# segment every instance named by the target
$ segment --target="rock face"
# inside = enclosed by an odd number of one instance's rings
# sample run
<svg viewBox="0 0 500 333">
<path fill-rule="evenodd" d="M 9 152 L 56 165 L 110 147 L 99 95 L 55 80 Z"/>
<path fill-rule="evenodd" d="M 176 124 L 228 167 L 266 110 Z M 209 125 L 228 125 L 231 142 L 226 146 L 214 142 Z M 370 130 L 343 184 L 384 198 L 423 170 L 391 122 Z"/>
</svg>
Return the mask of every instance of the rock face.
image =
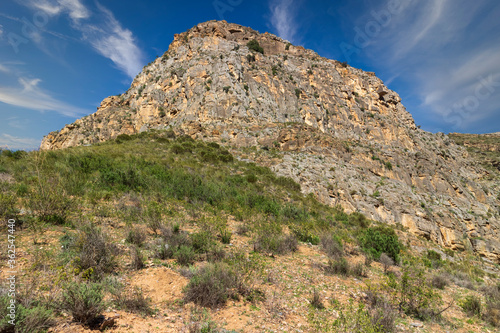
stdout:
<svg viewBox="0 0 500 333">
<path fill-rule="evenodd" d="M 326 204 L 343 206 L 347 211 L 359 211 L 371 218 L 391 224 L 401 224 L 412 232 L 447 247 L 454 249 L 472 248 L 487 260 L 500 263 L 498 182 L 483 183 L 485 172 L 469 158 L 467 151 L 442 134 L 432 134 L 419 129 L 403 105 L 398 94 L 388 89 L 375 75 L 320 56 L 314 52 L 291 44 L 271 34 L 261 34 L 249 28 L 223 21 L 210 21 L 196 26 L 184 33 L 177 35 L 165 54 L 146 66 L 125 94 L 106 98 L 96 112 L 47 135 L 42 142 L 41 149 L 56 149 L 85 144 L 93 144 L 114 138 L 120 134 L 132 134 L 153 129 L 172 129 L 176 132 L 207 140 L 216 141 L 231 147 L 236 155 L 269 166 L 279 174 L 291 177 L 300 183 L 305 193 L 312 193 Z M 246 43 L 255 39 L 263 49 L 263 54 L 250 49 Z"/>
</svg>

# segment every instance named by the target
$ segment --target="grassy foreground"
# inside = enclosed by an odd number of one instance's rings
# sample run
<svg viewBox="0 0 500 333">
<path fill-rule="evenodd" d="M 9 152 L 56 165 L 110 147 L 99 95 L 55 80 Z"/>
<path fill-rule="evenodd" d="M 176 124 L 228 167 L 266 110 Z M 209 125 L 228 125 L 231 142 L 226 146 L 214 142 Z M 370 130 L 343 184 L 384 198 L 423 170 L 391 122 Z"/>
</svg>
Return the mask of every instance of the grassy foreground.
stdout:
<svg viewBox="0 0 500 333">
<path fill-rule="evenodd" d="M 124 332 L 144 329 L 149 331 L 224 332 L 230 331 L 255 332 L 279 331 L 336 332 L 396 332 L 402 327 L 423 322 L 437 332 L 452 329 L 467 331 L 500 326 L 500 286 L 495 275 L 485 273 L 470 252 L 456 254 L 451 251 L 429 250 L 417 256 L 411 255 L 411 237 L 402 231 L 374 223 L 359 213 L 346 214 L 340 207 L 329 207 L 300 192 L 300 186 L 291 179 L 277 176 L 266 168 L 237 160 L 227 149 L 216 144 L 196 141 L 186 136 L 177 137 L 171 132 L 149 132 L 134 136 L 121 135 L 115 140 L 98 145 L 43 152 L 2 151 L 0 157 L 0 214 L 5 231 L 9 219 L 14 220 L 17 275 L 15 332 L 42 332 L 71 322 L 69 331 L 107 328 Z M 0 331 L 13 331 L 7 315 L 10 298 L 7 287 L 0 292 Z M 158 282 L 169 275 L 172 286 L 167 296 L 161 283 L 156 290 L 142 290 L 155 282 L 148 273 L 158 274 Z M 6 278 L 9 255 L 6 242 L 2 242 L 2 279 Z M 125 322 L 143 318 L 143 327 L 129 327 Z M 242 319 L 233 323 L 232 316 Z M 451 318 L 446 314 L 455 309 Z"/>
</svg>

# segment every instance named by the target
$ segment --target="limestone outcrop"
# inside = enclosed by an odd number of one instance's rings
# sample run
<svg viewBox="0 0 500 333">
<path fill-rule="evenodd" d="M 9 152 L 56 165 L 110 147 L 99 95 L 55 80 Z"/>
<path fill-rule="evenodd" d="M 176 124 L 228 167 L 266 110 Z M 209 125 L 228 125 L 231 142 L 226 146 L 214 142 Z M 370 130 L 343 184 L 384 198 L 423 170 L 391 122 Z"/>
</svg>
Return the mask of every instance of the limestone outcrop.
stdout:
<svg viewBox="0 0 500 333">
<path fill-rule="evenodd" d="M 305 193 L 312 193 L 326 204 L 343 206 L 347 211 L 360 211 L 372 219 L 402 225 L 418 235 L 452 249 L 472 248 L 487 260 L 500 264 L 500 208 L 498 182 L 484 181 L 485 170 L 475 163 L 464 148 L 457 145 L 446 135 L 428 133 L 418 128 L 397 93 L 388 89 L 376 75 L 326 58 L 268 33 L 261 34 L 249 28 L 223 21 L 209 21 L 176 36 L 165 54 L 147 65 L 124 94 L 106 98 L 96 112 L 47 135 L 42 142 L 41 149 L 57 149 L 80 145 L 93 144 L 114 138 L 120 134 L 132 134 L 154 129 L 168 129 L 197 138 L 218 142 L 231 148 L 235 155 L 270 167 L 279 174 L 291 177 L 300 183 Z M 263 49 L 263 53 L 250 49 L 246 44 L 255 39 Z"/>
</svg>

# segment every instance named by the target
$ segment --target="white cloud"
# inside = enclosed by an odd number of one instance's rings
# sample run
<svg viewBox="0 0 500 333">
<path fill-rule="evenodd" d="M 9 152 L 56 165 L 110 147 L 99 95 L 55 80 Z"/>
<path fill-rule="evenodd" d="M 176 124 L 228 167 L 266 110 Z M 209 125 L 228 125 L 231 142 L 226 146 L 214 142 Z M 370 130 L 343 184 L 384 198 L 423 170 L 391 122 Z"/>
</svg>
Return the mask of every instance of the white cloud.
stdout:
<svg viewBox="0 0 500 333">
<path fill-rule="evenodd" d="M 393 0 L 386 0 L 380 7 L 369 9 L 365 15 L 359 18 L 357 28 L 369 35 L 365 30 L 368 24 L 378 24 L 380 29 L 370 39 L 359 58 L 372 58 L 372 61 L 386 77 L 397 77 L 399 83 L 405 82 L 406 89 L 420 100 L 421 106 L 416 101 L 411 110 L 421 121 L 426 119 L 435 124 L 432 126 L 465 131 L 479 131 L 481 122 L 486 126 L 500 125 L 499 117 L 500 87 L 494 87 L 487 97 L 477 98 L 476 93 L 484 79 L 492 79 L 497 83 L 500 79 L 500 63 L 498 59 L 500 40 L 497 21 L 492 18 L 500 16 L 500 6 L 492 6 L 493 1 L 473 2 L 465 0 L 412 0 L 405 2 L 400 11 L 392 13 L 388 18 L 379 15 L 383 12 L 387 13 Z M 469 102 L 469 108 L 463 108 Z"/>
<path fill-rule="evenodd" d="M 277 32 L 278 36 L 286 40 L 293 42 L 296 37 L 298 24 L 296 21 L 296 13 L 295 11 L 296 5 L 293 0 L 271 0 L 270 4 L 271 18 L 270 22 L 273 27 Z"/>
<path fill-rule="evenodd" d="M 91 14 L 89 10 L 78 0 L 30 0 L 29 5 L 30 6 L 37 9 L 42 11 L 51 16 L 57 15 L 63 12 L 68 13 L 72 20 L 77 21 L 81 19 L 89 18 Z"/>
<path fill-rule="evenodd" d="M 1 64 L 0 65 L 0 72 L 2 72 L 6 73 L 10 72 L 9 68 Z"/>
<path fill-rule="evenodd" d="M 82 39 L 91 45 L 96 52 L 109 59 L 122 71 L 132 78 L 141 70 L 144 64 L 144 57 L 143 53 L 137 45 L 133 34 L 130 30 L 123 28 L 121 24 L 115 17 L 112 12 L 96 2 L 97 9 L 99 10 L 93 13 L 78 0 L 26 0 L 29 7 L 41 10 L 48 15 L 53 16 L 58 15 L 67 14 L 71 20 L 71 26 L 82 34 Z M 44 52 L 50 53 L 49 49 L 44 44 L 41 36 L 32 36 L 33 39 Z M 59 38 L 68 39 L 66 36 L 56 33 L 42 30 Z"/>
<path fill-rule="evenodd" d="M 25 138 L 13 136 L 5 133 L 1 133 L 0 136 L 0 147 L 4 148 L 13 149 L 31 150 L 36 149 L 40 146 L 41 140 L 36 139 L 32 138 Z"/>
<path fill-rule="evenodd" d="M 98 8 L 104 16 L 103 22 L 106 23 L 99 25 L 81 25 L 77 27 L 83 32 L 84 37 L 94 48 L 97 52 L 113 61 L 117 67 L 128 75 L 129 77 L 134 78 L 141 70 L 143 66 L 143 53 L 136 44 L 135 38 L 130 30 L 123 28 L 110 11 L 97 3 Z"/>
<path fill-rule="evenodd" d="M 88 110 L 78 108 L 56 99 L 38 87 L 38 84 L 42 81 L 39 79 L 33 79 L 19 78 L 19 82 L 22 87 L 23 88 L 0 87 L 0 102 L 15 106 L 41 111 L 54 111 L 69 117 L 75 117 L 89 113 Z"/>
</svg>

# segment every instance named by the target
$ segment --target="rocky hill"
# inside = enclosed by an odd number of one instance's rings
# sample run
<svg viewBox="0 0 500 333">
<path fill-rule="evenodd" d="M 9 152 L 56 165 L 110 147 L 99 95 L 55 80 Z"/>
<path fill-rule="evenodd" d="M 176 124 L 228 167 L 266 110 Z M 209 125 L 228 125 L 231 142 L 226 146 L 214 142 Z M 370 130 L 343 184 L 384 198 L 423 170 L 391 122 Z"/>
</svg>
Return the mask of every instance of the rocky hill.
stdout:
<svg viewBox="0 0 500 333">
<path fill-rule="evenodd" d="M 121 134 L 133 134 L 155 129 L 171 129 L 177 133 L 223 144 L 241 159 L 268 166 L 280 175 L 288 176 L 300 183 L 304 193 L 312 193 L 329 206 L 341 205 L 347 212 L 360 211 L 372 219 L 392 224 L 401 224 L 411 232 L 451 249 L 473 249 L 489 262 L 500 263 L 500 205 L 498 177 L 487 177 L 488 172 L 470 157 L 468 151 L 443 134 L 432 134 L 419 129 L 396 93 L 388 89 L 374 73 L 362 71 L 337 61 L 323 58 L 314 52 L 291 44 L 271 34 L 261 34 L 249 28 L 223 21 L 209 21 L 176 36 L 165 54 L 147 65 L 124 94 L 106 98 L 96 112 L 45 136 L 40 149 L 46 150 L 99 143 L 116 137 Z"/>
</svg>

